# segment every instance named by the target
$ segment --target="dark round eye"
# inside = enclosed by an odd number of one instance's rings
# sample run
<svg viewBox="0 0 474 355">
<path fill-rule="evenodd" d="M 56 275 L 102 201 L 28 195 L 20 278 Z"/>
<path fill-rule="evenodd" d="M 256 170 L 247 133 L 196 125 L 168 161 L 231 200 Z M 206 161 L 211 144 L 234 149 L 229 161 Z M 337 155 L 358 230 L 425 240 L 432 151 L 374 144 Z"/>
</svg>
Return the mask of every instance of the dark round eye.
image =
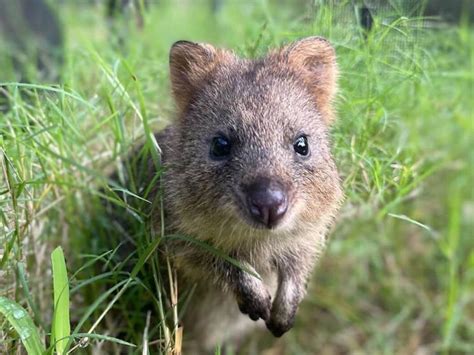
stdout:
<svg viewBox="0 0 474 355">
<path fill-rule="evenodd" d="M 298 137 L 293 144 L 293 147 L 295 151 L 298 155 L 304 156 L 308 156 L 309 152 L 309 147 L 307 137 L 308 136 L 302 135 Z"/>
<path fill-rule="evenodd" d="M 212 139 L 212 140 L 210 148 L 210 155 L 212 159 L 219 160 L 224 159 L 230 155 L 231 148 L 231 144 L 229 140 L 229 139 L 223 136 L 217 136 Z"/>
</svg>

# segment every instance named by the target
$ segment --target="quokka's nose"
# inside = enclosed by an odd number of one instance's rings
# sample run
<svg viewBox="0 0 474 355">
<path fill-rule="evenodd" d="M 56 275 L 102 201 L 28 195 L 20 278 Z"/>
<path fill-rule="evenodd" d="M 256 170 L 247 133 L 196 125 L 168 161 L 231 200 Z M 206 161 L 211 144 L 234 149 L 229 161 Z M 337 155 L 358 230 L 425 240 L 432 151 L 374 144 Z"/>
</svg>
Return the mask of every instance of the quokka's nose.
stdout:
<svg viewBox="0 0 474 355">
<path fill-rule="evenodd" d="M 286 189 L 280 182 L 267 178 L 260 178 L 246 188 L 247 206 L 251 216 L 255 221 L 264 225 L 268 228 L 274 228 L 285 214 L 288 208 L 288 194 Z"/>
</svg>

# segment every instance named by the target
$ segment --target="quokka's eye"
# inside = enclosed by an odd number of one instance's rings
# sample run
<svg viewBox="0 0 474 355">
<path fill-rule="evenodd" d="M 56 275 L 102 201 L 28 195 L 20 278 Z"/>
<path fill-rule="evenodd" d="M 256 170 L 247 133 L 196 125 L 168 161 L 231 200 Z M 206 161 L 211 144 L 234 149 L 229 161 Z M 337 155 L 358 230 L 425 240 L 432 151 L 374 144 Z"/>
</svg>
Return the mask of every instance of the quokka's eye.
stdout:
<svg viewBox="0 0 474 355">
<path fill-rule="evenodd" d="M 230 155 L 231 149 L 231 143 L 229 139 L 221 135 L 213 138 L 211 142 L 210 151 L 210 155 L 212 159 L 217 160 L 221 160 L 225 159 Z"/>
<path fill-rule="evenodd" d="M 294 150 L 298 155 L 303 156 L 308 156 L 309 154 L 309 149 L 308 140 L 306 135 L 301 135 L 294 141 L 293 146 Z"/>
</svg>

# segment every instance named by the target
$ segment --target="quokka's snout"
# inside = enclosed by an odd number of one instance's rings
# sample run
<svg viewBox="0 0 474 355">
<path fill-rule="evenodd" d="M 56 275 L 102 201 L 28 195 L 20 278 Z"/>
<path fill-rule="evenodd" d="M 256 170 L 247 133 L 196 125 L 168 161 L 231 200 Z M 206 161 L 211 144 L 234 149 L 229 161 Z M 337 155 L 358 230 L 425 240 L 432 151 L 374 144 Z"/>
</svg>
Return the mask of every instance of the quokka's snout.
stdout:
<svg viewBox="0 0 474 355">
<path fill-rule="evenodd" d="M 290 192 L 287 186 L 276 178 L 262 177 L 255 178 L 251 183 L 242 186 L 244 198 L 243 205 L 250 219 L 259 227 L 272 229 L 278 226 L 283 219 L 289 207 L 290 201 Z"/>
</svg>

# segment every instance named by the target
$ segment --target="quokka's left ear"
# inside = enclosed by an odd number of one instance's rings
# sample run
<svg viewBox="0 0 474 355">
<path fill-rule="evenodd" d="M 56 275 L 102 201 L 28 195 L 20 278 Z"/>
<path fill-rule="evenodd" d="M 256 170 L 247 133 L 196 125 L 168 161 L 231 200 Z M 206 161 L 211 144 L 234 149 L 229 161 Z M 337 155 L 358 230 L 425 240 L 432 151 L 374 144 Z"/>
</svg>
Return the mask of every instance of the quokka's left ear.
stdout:
<svg viewBox="0 0 474 355">
<path fill-rule="evenodd" d="M 337 88 L 337 79 L 338 73 L 336 61 L 336 54 L 332 45 L 325 39 L 321 37 L 308 37 L 289 44 L 281 49 L 278 53 L 279 59 L 287 63 L 296 71 L 302 74 L 302 77 L 312 93 L 317 106 L 323 116 L 323 120 L 329 125 L 334 119 L 331 103 L 335 95 Z"/>
</svg>

